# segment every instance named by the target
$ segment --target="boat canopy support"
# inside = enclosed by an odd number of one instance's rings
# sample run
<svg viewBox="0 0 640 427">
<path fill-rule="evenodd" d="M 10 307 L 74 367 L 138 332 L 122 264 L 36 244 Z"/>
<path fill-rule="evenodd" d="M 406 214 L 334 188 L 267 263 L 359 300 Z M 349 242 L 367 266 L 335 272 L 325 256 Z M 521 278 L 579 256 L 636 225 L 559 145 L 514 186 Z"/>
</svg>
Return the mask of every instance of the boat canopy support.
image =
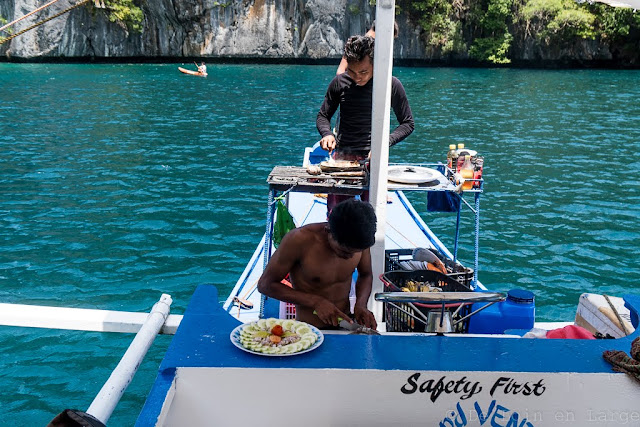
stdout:
<svg viewBox="0 0 640 427">
<path fill-rule="evenodd" d="M 383 285 L 379 277 L 384 273 L 387 191 L 391 95 L 391 83 L 393 63 L 393 35 L 395 12 L 395 0 L 377 0 L 376 5 L 376 40 L 374 48 L 374 69 L 371 148 L 370 201 L 375 211 L 377 219 L 377 227 L 375 243 L 371 250 L 373 281 L 372 291 L 368 306 L 375 316 L 378 323 L 382 322 L 383 316 L 383 305 L 372 297 L 383 290 Z"/>
</svg>

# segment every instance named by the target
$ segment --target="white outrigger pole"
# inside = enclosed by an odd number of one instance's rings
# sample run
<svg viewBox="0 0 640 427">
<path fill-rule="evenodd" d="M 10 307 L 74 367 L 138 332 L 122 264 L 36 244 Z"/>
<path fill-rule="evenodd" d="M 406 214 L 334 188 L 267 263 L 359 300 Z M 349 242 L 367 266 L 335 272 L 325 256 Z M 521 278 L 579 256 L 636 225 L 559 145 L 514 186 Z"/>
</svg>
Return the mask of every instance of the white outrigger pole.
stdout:
<svg viewBox="0 0 640 427">
<path fill-rule="evenodd" d="M 145 313 L 76 308 L 0 303 L 0 325 L 5 326 L 32 327 L 39 328 L 73 330 L 103 332 L 137 333 L 150 315 Z M 182 315 L 169 315 L 160 330 L 161 334 L 174 335 L 182 319 Z"/>
<path fill-rule="evenodd" d="M 133 378 L 158 333 L 175 334 L 183 315 L 168 315 L 172 301 L 170 295 L 162 294 L 161 298 L 153 307 L 150 313 L 140 313 L 102 310 L 0 303 L 0 325 L 11 326 L 90 331 L 137 333 L 124 355 L 88 409 L 86 413 L 106 424 L 121 397 Z"/>
<path fill-rule="evenodd" d="M 119 363 L 89 407 L 87 413 L 93 416 L 106 425 L 108 420 L 124 392 L 132 380 L 147 352 L 168 317 L 172 300 L 169 295 L 163 294 L 160 300 L 154 305 L 145 322 L 140 329 Z"/>
<path fill-rule="evenodd" d="M 368 306 L 376 317 L 378 323 L 382 322 L 382 303 L 374 300 L 374 294 L 383 291 L 383 286 L 379 276 L 384 273 L 387 193 L 387 175 L 389 152 L 391 84 L 393 61 L 393 34 L 395 11 L 395 0 L 377 0 L 376 5 L 376 38 L 374 52 L 373 106 L 372 111 L 370 184 L 369 182 L 370 200 L 377 217 L 377 227 L 375 244 L 371 249 L 373 280 L 373 287 Z"/>
</svg>

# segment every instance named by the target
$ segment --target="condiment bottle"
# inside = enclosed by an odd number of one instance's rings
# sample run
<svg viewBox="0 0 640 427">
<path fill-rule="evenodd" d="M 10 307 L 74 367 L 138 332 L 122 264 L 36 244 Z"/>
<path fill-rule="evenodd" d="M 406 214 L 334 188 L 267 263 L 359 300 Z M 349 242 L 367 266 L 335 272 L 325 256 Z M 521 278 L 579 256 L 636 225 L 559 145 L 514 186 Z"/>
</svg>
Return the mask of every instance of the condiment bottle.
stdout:
<svg viewBox="0 0 640 427">
<path fill-rule="evenodd" d="M 460 176 L 466 180 L 462 186 L 462 190 L 469 190 L 473 188 L 473 181 L 470 180 L 474 178 L 474 167 L 470 160 L 471 156 L 467 154 L 464 159 L 464 161 L 460 169 Z"/>
<path fill-rule="evenodd" d="M 479 181 L 482 177 L 483 165 L 484 160 L 483 157 L 478 156 L 476 159 L 475 163 L 474 174 L 473 178 L 478 181 L 474 181 L 473 186 L 473 188 L 480 188 L 480 181 Z"/>
<path fill-rule="evenodd" d="M 469 154 L 468 150 L 465 150 L 465 147 L 463 143 L 458 143 L 457 156 L 456 172 L 460 172 L 463 162 L 464 164 L 465 156 Z"/>
<path fill-rule="evenodd" d="M 449 146 L 449 150 L 447 156 L 447 163 L 448 167 L 452 170 L 456 167 L 457 160 L 456 145 L 454 144 L 450 144 Z"/>
</svg>

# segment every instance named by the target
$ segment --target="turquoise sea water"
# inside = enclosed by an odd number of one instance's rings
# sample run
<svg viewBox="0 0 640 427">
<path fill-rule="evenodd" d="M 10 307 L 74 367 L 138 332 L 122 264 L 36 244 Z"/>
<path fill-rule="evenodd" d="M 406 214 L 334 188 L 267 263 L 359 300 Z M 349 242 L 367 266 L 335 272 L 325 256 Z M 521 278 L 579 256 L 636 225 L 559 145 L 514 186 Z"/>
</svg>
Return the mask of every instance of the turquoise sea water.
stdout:
<svg viewBox="0 0 640 427">
<path fill-rule="evenodd" d="M 231 290 L 264 231 L 266 176 L 274 165 L 299 165 L 304 147 L 318 140 L 314 119 L 335 68 L 326 66 L 211 65 L 208 79 L 181 75 L 175 65 L 88 65 L 0 64 L 0 302 L 138 311 L 148 311 L 163 292 L 173 295 L 172 313 L 182 313 L 196 284 L 215 283 L 222 297 Z M 527 288 L 535 292 L 538 320 L 572 320 L 580 293 L 640 293 L 639 269 L 640 164 L 636 161 L 640 150 L 640 71 L 568 71 L 396 68 L 393 73 L 403 81 L 417 122 L 414 134 L 391 150 L 391 162 L 445 161 L 448 144 L 462 142 L 485 157 L 485 193 L 481 199 L 480 280 L 491 289 Z M 86 409 L 131 341 L 132 335 L 0 327 L 0 407 L 5 425 L 43 426 L 65 407 Z M 133 425 L 170 337 L 159 336 L 108 424 Z M 452 243 L 455 215 L 430 213 L 423 216 L 448 246 Z M 472 263 L 471 215 L 464 215 L 461 261 Z M 425 195 L 411 194 L 411 200 L 419 212 L 426 212 Z"/>
</svg>

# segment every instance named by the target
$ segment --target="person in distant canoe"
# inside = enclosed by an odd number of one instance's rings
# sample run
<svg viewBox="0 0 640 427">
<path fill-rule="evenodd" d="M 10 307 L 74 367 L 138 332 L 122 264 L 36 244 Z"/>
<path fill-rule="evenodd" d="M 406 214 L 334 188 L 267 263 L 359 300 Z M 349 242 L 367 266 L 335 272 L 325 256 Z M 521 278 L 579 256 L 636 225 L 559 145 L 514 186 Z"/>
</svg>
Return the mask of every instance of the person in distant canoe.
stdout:
<svg viewBox="0 0 640 427">
<path fill-rule="evenodd" d="M 352 36 L 346 42 L 344 52 L 348 65 L 346 72 L 335 77 L 330 83 L 317 116 L 316 124 L 321 137 L 320 146 L 330 152 L 334 151 L 333 156 L 335 160 L 363 160 L 370 157 L 371 141 L 374 38 L 367 36 Z M 391 147 L 405 138 L 414 131 L 414 120 L 403 85 L 397 78 L 392 76 L 391 105 L 399 124 L 390 135 L 389 142 Z M 340 201 L 350 197 L 341 195 L 329 194 L 327 201 L 328 212 Z M 331 119 L 336 112 L 340 106 L 340 124 L 335 137 L 331 129 Z M 368 192 L 362 194 L 362 200 L 368 200 Z"/>
<path fill-rule="evenodd" d="M 338 75 L 344 73 L 347 69 L 347 65 L 348 65 L 347 61 L 346 56 L 343 55 L 340 63 L 336 73 Z M 375 21 L 372 22 L 371 28 L 364 35 L 371 37 L 375 39 Z M 394 21 L 394 38 L 397 38 L 399 29 L 398 28 L 397 22 Z"/>
<path fill-rule="evenodd" d="M 367 309 L 367 303 L 372 289 L 372 276 L 370 248 L 375 243 L 376 219 L 375 212 L 369 203 L 353 199 L 349 199 L 337 205 L 330 214 L 326 223 L 315 223 L 291 230 L 284 237 L 269 262 L 258 282 L 258 290 L 264 295 L 296 305 L 296 320 L 309 323 L 323 329 L 338 327 L 339 318 L 347 320 L 351 318 L 349 294 L 354 270 L 358 270 L 358 276 L 355 286 L 356 299 L 353 314 L 355 321 L 374 330 L 377 326 L 373 313 Z M 282 283 L 288 273 L 292 288 Z"/>
<path fill-rule="evenodd" d="M 198 66 L 198 70 L 203 76 L 207 76 L 207 68 L 204 62 L 202 62 L 201 65 Z"/>
</svg>

